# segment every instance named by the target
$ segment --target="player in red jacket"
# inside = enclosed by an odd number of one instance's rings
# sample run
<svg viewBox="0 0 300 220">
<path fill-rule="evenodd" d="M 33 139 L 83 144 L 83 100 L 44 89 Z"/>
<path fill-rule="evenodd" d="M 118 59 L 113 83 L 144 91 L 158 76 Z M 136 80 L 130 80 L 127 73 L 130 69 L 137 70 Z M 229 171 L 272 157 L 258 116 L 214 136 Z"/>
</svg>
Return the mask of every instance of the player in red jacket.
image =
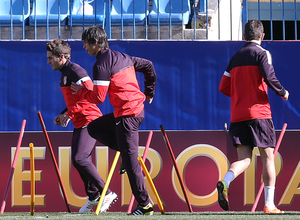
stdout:
<svg viewBox="0 0 300 220">
<path fill-rule="evenodd" d="M 72 163 L 79 173 L 83 181 L 88 199 L 87 203 L 79 210 L 80 213 L 89 212 L 93 207 L 97 205 L 105 183 L 99 174 L 95 166 L 92 162 L 91 153 L 97 141 L 88 134 L 87 125 L 92 121 L 102 116 L 100 109 L 94 104 L 92 104 L 78 95 L 72 95 L 73 91 L 71 88 L 71 83 L 82 83 L 86 88 L 91 89 L 93 88 L 93 83 L 84 68 L 70 61 L 71 49 L 69 45 L 62 40 L 57 39 L 47 44 L 47 59 L 53 70 L 58 70 L 61 72 L 60 85 L 65 101 L 67 108 L 54 118 L 54 124 L 66 127 L 71 119 L 74 125 L 72 141 Z M 105 212 L 117 198 L 117 195 L 109 189 L 108 189 L 102 206 L 99 212 Z"/>
<path fill-rule="evenodd" d="M 151 104 L 153 98 L 156 82 L 156 75 L 154 67 L 151 61 L 145 59 L 134 57 L 109 49 L 107 35 L 101 27 L 93 26 L 84 31 L 82 35 L 82 39 L 84 43 L 84 48 L 90 56 L 96 56 L 96 61 L 93 67 L 93 78 L 94 86 L 92 91 L 76 84 L 72 84 L 72 89 L 79 95 L 90 102 L 98 104 L 104 102 L 107 94 L 111 103 L 114 108 L 114 112 L 103 116 L 90 123 L 88 127 L 89 134 L 100 142 L 121 153 L 122 161 L 128 175 L 132 191 L 138 203 L 138 207 L 130 214 L 135 215 L 153 215 L 153 209 L 146 187 L 144 178 L 137 159 L 138 155 L 138 145 L 139 137 L 138 130 L 140 125 L 144 119 L 144 101 L 148 99 Z M 141 92 L 136 76 L 136 71 L 144 73 L 145 81 L 145 93 Z"/>
<path fill-rule="evenodd" d="M 268 87 L 275 91 L 276 94 L 287 100 L 289 96 L 288 91 L 284 89 L 276 77 L 273 66 L 270 52 L 264 49 L 260 46 L 264 36 L 263 24 L 257 20 L 251 20 L 245 26 L 245 32 L 244 37 L 246 41 L 245 45 L 232 57 L 222 78 L 220 84 L 219 89 L 222 93 L 231 98 L 231 122 L 229 130 L 233 143 L 237 150 L 238 160 L 230 165 L 230 167 L 223 180 L 217 183 L 218 195 L 218 201 L 221 207 L 225 210 L 229 210 L 228 197 L 228 189 L 231 182 L 239 175 L 247 169 L 251 161 L 253 148 L 258 146 L 263 166 L 263 170 L 262 174 L 264 183 L 265 201 L 264 212 L 272 214 L 284 213 L 275 207 L 274 202 L 275 185 L 276 177 L 274 161 L 274 149 L 276 141 L 275 131 L 272 119 L 270 106 L 268 96 Z"/>
</svg>

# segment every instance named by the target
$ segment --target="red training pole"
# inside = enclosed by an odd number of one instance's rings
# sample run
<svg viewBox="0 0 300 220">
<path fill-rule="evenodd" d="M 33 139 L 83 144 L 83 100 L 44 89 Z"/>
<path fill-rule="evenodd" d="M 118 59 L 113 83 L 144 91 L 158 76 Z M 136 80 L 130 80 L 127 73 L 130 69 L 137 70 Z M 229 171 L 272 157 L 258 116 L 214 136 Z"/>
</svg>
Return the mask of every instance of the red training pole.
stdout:
<svg viewBox="0 0 300 220">
<path fill-rule="evenodd" d="M 69 203 L 63 182 L 61 178 L 61 177 L 57 163 L 53 152 L 53 148 L 52 148 L 48 134 L 46 130 L 46 128 L 40 111 L 37 111 L 38 118 L 39 118 L 42 129 L 47 143 L 47 145 L 51 154 L 52 160 L 52 161 L 54 165 L 59 182 L 61 188 L 63 193 L 63 195 L 68 212 L 71 212 L 70 209 Z"/>
<path fill-rule="evenodd" d="M 283 137 L 286 130 L 287 124 L 288 123 L 284 123 L 283 127 L 277 142 L 274 152 L 274 158 L 275 158 L 277 153 Z M 256 208 L 261 195 L 264 187 L 264 182 L 262 182 L 260 188 L 256 197 L 255 201 L 251 210 L 251 212 L 255 212 L 255 210 Z"/>
<path fill-rule="evenodd" d="M 24 118 L 22 124 L 18 141 L 16 151 L 14 157 L 13 162 L 10 173 L 6 189 L 5 191 L 3 200 L 0 213 L 3 214 L 6 205 L 6 201 L 9 189 L 9 188 L 11 184 L 12 179 L 16 165 L 22 141 L 25 128 L 26 122 L 26 121 Z"/>
<path fill-rule="evenodd" d="M 176 171 L 177 175 L 179 179 L 179 181 L 181 185 L 182 190 L 184 194 L 185 199 L 188 206 L 189 211 L 192 212 L 193 212 L 189 199 L 187 194 L 186 189 L 184 185 L 182 177 L 179 171 L 179 169 L 174 155 L 170 144 L 168 138 L 164 129 L 162 125 L 160 125 L 160 128 L 164 139 L 170 154 Z"/>
<path fill-rule="evenodd" d="M 147 155 L 149 148 L 151 140 L 153 135 L 153 131 L 150 131 L 148 137 L 145 148 L 143 155 L 143 162 L 145 162 L 147 157 Z M 132 193 L 131 199 L 129 204 L 127 213 L 131 213 L 134 200 L 134 198 L 135 198 L 133 194 Z"/>
</svg>

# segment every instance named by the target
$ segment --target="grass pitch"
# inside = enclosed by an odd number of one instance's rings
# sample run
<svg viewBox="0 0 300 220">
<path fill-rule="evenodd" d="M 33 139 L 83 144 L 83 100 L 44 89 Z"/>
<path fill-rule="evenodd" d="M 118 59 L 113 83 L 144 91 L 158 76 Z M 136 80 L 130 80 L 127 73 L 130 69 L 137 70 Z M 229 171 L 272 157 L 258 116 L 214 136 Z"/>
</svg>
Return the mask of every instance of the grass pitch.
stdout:
<svg viewBox="0 0 300 220">
<path fill-rule="evenodd" d="M 200 220 L 204 219 L 213 220 L 248 220 L 289 220 L 300 219 L 300 212 L 285 212 L 284 214 L 272 215 L 265 214 L 261 212 L 250 213 L 252 212 L 196 212 L 192 213 L 188 212 L 167 212 L 164 216 L 160 212 L 156 212 L 151 216 L 127 216 L 127 212 L 116 212 L 100 213 L 97 217 L 93 212 L 84 214 L 61 212 L 52 213 L 46 212 L 36 212 L 32 217 L 29 212 L 7 212 L 3 214 L 0 214 L 0 219 L 20 219 L 24 220 L 31 219 L 55 219 L 59 220 L 64 219 L 76 219 L 80 220 L 97 219 L 103 219 L 108 220 L 117 219 L 121 220 L 136 219 L 169 220 Z"/>
</svg>

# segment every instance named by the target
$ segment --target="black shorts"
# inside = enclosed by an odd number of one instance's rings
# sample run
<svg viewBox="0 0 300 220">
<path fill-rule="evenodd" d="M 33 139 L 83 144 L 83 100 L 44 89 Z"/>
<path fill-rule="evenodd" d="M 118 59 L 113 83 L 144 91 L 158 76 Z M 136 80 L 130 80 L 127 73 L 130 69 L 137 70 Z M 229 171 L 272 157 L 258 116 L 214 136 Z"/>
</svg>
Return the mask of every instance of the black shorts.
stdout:
<svg viewBox="0 0 300 220">
<path fill-rule="evenodd" d="M 276 138 L 275 131 L 272 119 L 255 119 L 251 120 L 231 123 L 230 126 L 229 130 L 234 146 L 241 145 L 246 145 L 254 147 L 264 147 L 262 148 L 271 147 L 275 147 L 276 143 Z"/>
</svg>

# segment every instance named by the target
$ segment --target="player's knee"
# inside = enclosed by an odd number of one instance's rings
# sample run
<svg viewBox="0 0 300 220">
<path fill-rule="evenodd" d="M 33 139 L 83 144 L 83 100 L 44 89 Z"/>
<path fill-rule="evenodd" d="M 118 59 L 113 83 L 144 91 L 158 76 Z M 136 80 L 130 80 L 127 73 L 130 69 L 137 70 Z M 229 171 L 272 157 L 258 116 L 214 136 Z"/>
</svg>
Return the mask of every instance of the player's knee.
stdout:
<svg viewBox="0 0 300 220">
<path fill-rule="evenodd" d="M 72 162 L 75 167 L 84 165 L 86 163 L 84 158 L 81 156 L 74 156 L 76 157 L 72 157 Z"/>
</svg>

